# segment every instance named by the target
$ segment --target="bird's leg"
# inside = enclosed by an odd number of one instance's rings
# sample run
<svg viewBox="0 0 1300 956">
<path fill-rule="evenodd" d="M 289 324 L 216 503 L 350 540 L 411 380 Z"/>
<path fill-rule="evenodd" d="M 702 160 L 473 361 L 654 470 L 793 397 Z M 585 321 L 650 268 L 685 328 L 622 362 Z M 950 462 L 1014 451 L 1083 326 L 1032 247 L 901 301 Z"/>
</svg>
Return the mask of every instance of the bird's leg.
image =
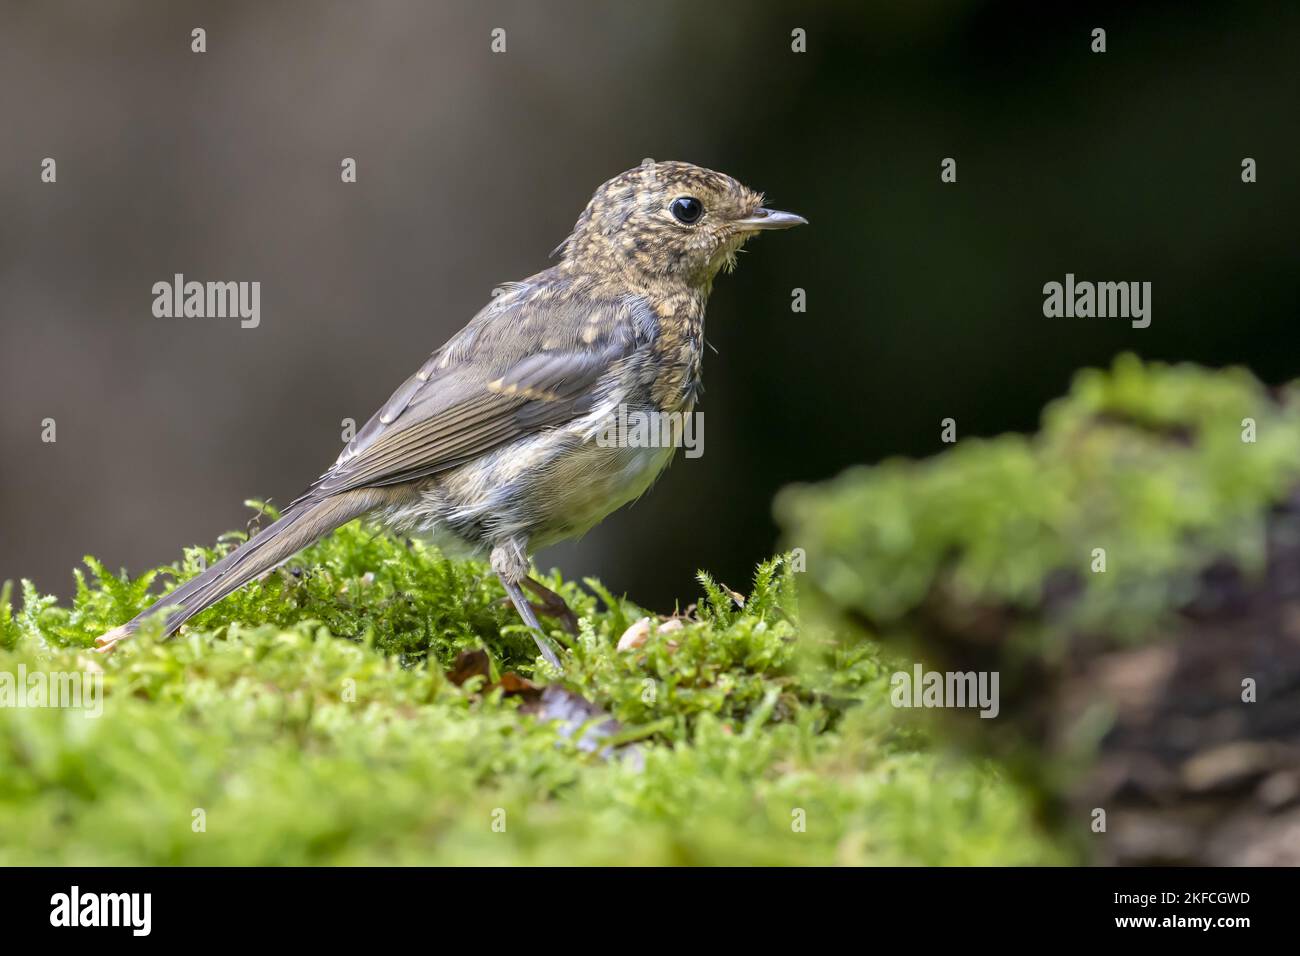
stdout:
<svg viewBox="0 0 1300 956">
<path fill-rule="evenodd" d="M 519 583 L 499 575 L 502 584 L 519 614 L 524 621 L 533 631 L 534 640 L 544 659 L 558 669 L 563 669 L 560 660 L 543 635 L 540 625 L 531 605 L 527 601 L 520 587 Z"/>
<path fill-rule="evenodd" d="M 578 632 L 578 618 L 560 595 L 534 579 L 526 577 L 520 582 L 522 586 L 532 591 L 541 601 L 541 606 L 536 608 L 540 613 L 553 618 L 561 623 L 567 633 L 576 636 Z"/>
<path fill-rule="evenodd" d="M 533 632 L 533 636 L 539 650 L 546 661 L 558 669 L 563 669 L 559 658 L 544 636 L 534 610 L 523 593 L 520 582 L 528 580 L 528 567 L 526 554 L 522 545 L 512 541 L 496 547 L 491 552 L 490 563 L 523 621 Z"/>
</svg>

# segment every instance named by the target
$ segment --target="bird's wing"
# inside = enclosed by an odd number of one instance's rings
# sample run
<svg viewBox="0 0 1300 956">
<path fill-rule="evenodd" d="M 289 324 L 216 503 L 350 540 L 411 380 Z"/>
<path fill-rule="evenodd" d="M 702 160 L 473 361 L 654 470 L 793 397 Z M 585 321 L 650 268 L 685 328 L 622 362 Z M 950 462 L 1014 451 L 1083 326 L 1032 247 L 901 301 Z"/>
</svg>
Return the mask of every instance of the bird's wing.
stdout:
<svg viewBox="0 0 1300 956">
<path fill-rule="evenodd" d="M 323 497 L 358 488 L 391 485 L 435 474 L 509 441 L 578 418 L 595 404 L 600 379 L 639 349 L 653 341 L 658 326 L 648 304 L 639 298 L 593 299 L 586 296 L 543 294 L 521 285 L 491 304 L 408 379 L 364 426 L 334 464 L 303 497 Z"/>
</svg>

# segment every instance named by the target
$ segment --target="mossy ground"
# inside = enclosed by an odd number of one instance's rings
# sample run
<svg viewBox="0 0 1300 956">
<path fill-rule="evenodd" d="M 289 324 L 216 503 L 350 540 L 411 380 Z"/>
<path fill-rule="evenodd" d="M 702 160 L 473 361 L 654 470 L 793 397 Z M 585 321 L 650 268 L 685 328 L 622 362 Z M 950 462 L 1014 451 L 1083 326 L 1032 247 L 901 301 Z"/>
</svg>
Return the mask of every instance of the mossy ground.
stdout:
<svg viewBox="0 0 1300 956">
<path fill-rule="evenodd" d="M 1192 786 L 1180 789 L 1214 747 L 1263 748 L 1271 741 L 1294 743 L 1293 625 L 1300 476 L 1300 387 L 1267 388 L 1245 370 L 1147 363 L 1122 355 L 1110 370 L 1080 372 L 1069 395 L 1049 405 L 1037 434 L 961 439 L 953 449 L 925 461 L 896 460 L 850 471 L 823 485 L 786 489 L 776 503 L 789 545 L 807 549 L 804 601 L 818 610 L 843 648 L 880 643 L 935 670 L 998 673 L 1002 708 L 998 720 L 951 720 L 941 732 L 977 753 L 996 754 L 1013 778 L 1041 797 L 1042 815 L 1089 860 L 1184 862 L 1211 859 L 1199 852 L 1224 806 L 1206 806 Z M 1165 858 L 1180 812 L 1206 823 Z M 1092 831 L 1090 815 L 1097 807 L 1112 812 L 1118 827 L 1109 838 Z M 1243 815 L 1266 822 L 1270 811 L 1243 798 Z M 1265 689 L 1257 699 L 1242 692 L 1257 681 Z M 1246 794 L 1257 780 L 1240 775 Z"/>
<path fill-rule="evenodd" d="M 146 607 L 153 591 L 195 575 L 241 536 L 133 580 L 112 574 L 91 558 L 67 607 L 23 582 L 16 610 L 8 592 L 0 602 L 0 673 L 103 670 L 103 717 L 57 709 L 0 709 L 0 863 L 127 864 L 1034 864 L 1078 862 L 1078 841 L 1040 830 L 1037 800 L 999 765 L 946 747 L 947 732 L 889 706 L 889 675 L 912 664 L 876 642 L 924 633 L 936 594 L 967 612 L 954 637 L 992 609 L 1001 636 L 1018 637 L 1021 653 L 1050 657 L 1069 633 L 1090 629 L 1118 642 L 1146 639 L 1191 594 L 1208 565 L 1227 558 L 1248 577 L 1262 565 L 1268 511 L 1300 481 L 1300 403 L 1268 392 L 1246 373 L 1143 365 L 1125 358 L 1109 373 L 1082 373 L 1070 397 L 1048 408 L 1041 435 L 965 441 L 929 462 L 891 462 L 782 495 L 777 511 L 800 558 L 760 566 L 742 608 L 703 574 L 698 609 L 673 633 L 655 633 L 636 651 L 617 651 L 619 636 L 646 612 L 598 585 L 545 578 L 582 618 L 581 636 L 567 642 L 565 675 L 547 670 L 488 568 L 353 524 L 201 615 L 171 642 L 142 633 L 107 659 L 88 650 L 96 636 Z M 486 649 L 494 680 L 509 671 L 565 685 L 617 718 L 638 759 L 588 753 L 513 697 L 477 678 L 459 686 L 445 676 L 463 650 Z M 1107 549 L 1108 573 L 1089 574 L 1095 548 Z M 799 590 L 818 605 L 814 616 L 800 612 Z M 1255 422 L 1254 441 L 1242 441 L 1246 418 Z M 1064 574 L 1068 599 L 1051 603 Z M 990 720 L 989 733 L 1015 733 Z"/>
<path fill-rule="evenodd" d="M 827 605 L 871 622 L 878 630 L 912 630 L 917 613 L 940 592 L 951 603 L 1035 616 L 1054 603 L 1063 612 L 1049 629 L 1024 634 L 1033 653 L 1048 653 L 1061 632 L 1072 629 L 1104 633 L 1117 641 L 1140 640 L 1160 627 L 1169 612 L 1193 599 L 1206 568 L 1227 561 L 1249 578 L 1262 572 L 1269 513 L 1300 485 L 1300 384 L 1271 392 L 1243 369 L 1212 371 L 1190 365 L 1145 364 L 1126 354 L 1108 371 L 1081 371 L 1069 396 L 1047 406 L 1039 434 L 962 440 L 949 452 L 921 462 L 894 460 L 872 467 L 854 469 L 823 485 L 786 489 L 776 503 L 789 540 L 821 558 L 808 566 L 810 583 Z M 1069 598 L 1053 602 L 1053 585 Z"/>
<path fill-rule="evenodd" d="M 444 675 L 462 649 L 487 648 L 496 675 L 512 670 L 555 682 L 485 565 L 453 560 L 353 523 L 272 575 L 198 617 L 178 638 L 159 643 L 146 632 L 105 659 L 88 650 L 95 636 L 144 607 L 155 577 L 183 580 L 220 551 L 191 548 L 180 565 L 128 581 L 91 560 L 67 608 L 25 584 L 17 613 L 0 609 L 0 672 L 103 670 L 104 715 L 94 720 L 73 709 L 0 709 L 0 864 L 881 864 L 1048 863 L 1064 858 L 1033 826 L 1026 803 L 992 765 L 946 753 L 886 705 L 886 665 L 873 646 L 821 655 L 803 654 L 794 575 L 777 560 L 761 568 L 743 611 L 709 581 L 694 619 L 630 652 L 616 650 L 618 637 L 645 612 L 599 588 L 548 578 L 582 617 L 582 635 L 571 641 L 565 683 L 622 722 L 622 739 L 637 738 L 638 761 L 586 753 L 500 690 L 485 691 L 481 677 L 458 687 Z"/>
</svg>

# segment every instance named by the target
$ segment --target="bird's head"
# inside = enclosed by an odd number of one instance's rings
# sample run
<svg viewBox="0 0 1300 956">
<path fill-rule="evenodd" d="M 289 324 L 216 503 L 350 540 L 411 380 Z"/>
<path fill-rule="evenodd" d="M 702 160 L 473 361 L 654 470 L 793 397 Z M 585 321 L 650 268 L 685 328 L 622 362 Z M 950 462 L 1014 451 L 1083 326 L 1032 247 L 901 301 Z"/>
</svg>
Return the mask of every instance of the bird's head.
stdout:
<svg viewBox="0 0 1300 956">
<path fill-rule="evenodd" d="M 761 231 L 787 228 L 807 222 L 801 216 L 764 208 L 763 197 L 727 175 L 683 162 L 647 162 L 605 182 L 595 193 L 561 248 L 566 266 L 583 271 L 617 271 L 648 281 L 708 288 L 718 270 L 734 266 L 736 252 L 748 238 Z"/>
</svg>

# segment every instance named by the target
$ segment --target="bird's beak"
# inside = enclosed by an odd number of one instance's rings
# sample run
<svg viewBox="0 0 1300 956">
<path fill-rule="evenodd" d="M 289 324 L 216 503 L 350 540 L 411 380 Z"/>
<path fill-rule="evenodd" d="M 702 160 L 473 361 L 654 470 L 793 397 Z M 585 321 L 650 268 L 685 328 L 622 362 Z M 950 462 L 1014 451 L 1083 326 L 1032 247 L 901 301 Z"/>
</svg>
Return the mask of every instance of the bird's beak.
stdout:
<svg viewBox="0 0 1300 956">
<path fill-rule="evenodd" d="M 773 230 L 784 229 L 799 225 L 809 224 L 807 220 L 801 216 L 792 213 L 764 208 L 758 208 L 749 217 L 735 221 L 735 225 L 743 229 L 752 230 Z"/>
</svg>

